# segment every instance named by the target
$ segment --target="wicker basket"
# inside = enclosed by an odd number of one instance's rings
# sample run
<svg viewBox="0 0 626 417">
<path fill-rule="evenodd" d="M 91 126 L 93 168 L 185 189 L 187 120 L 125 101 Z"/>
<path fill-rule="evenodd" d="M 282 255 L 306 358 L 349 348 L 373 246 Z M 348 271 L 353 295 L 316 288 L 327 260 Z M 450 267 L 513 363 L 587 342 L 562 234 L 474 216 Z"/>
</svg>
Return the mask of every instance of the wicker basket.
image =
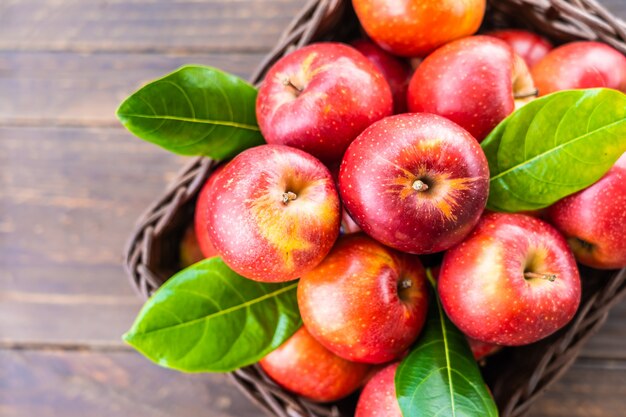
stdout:
<svg viewBox="0 0 626 417">
<path fill-rule="evenodd" d="M 579 312 L 573 322 L 550 338 L 529 346 L 506 349 L 489 360 L 483 369 L 484 375 L 494 395 L 502 417 L 522 417 L 541 392 L 560 377 L 574 361 L 584 343 L 605 321 L 609 311 L 626 293 L 626 270 L 609 272 L 581 269 L 584 284 L 583 299 Z M 132 284 L 141 296 L 146 298 L 179 268 L 178 249 L 185 227 L 191 222 L 196 195 L 216 163 L 206 158 L 195 158 L 177 175 L 176 179 L 140 218 L 130 238 L 125 257 L 126 268 Z M 606 42 L 626 54 L 626 24 L 613 16 L 594 0 L 491 0 L 484 23 L 484 28 L 503 27 L 527 27 L 547 36 L 557 43 L 575 39 L 598 40 Z M 313 0 L 308 2 L 288 27 L 274 49 L 266 57 L 250 79 L 254 83 L 259 83 L 267 69 L 278 59 L 287 53 L 316 40 L 347 40 L 358 35 L 358 24 L 349 0 Z M 270 415 L 285 417 L 310 417 L 351 416 L 354 408 L 354 395 L 338 404 L 322 405 L 312 403 L 286 392 L 269 380 L 258 367 L 249 367 L 232 373 L 232 378 L 245 394 Z"/>
</svg>

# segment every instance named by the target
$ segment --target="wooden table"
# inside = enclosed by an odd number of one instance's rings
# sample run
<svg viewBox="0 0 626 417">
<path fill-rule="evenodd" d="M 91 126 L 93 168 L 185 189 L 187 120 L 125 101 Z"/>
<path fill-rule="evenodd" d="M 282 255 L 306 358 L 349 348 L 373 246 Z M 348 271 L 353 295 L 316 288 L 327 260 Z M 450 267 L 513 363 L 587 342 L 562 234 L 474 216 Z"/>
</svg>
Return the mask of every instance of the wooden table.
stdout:
<svg viewBox="0 0 626 417">
<path fill-rule="evenodd" d="M 166 73 L 185 63 L 210 64 L 245 77 L 272 45 L 303 1 L 287 0 L 1 0 L 0 5 L 0 413 L 1 417 L 170 416 L 252 417 L 261 414 L 220 375 L 185 375 L 156 367 L 123 344 L 120 339 L 141 306 L 128 284 L 121 266 L 122 247 L 134 221 L 186 161 L 134 138 L 117 123 L 113 112 L 120 101 L 143 82 Z M 626 416 L 626 301 L 616 307 L 604 329 L 590 342 L 574 366 L 533 409 L 531 416 L 610 417 Z M 605 0 L 618 13 L 626 18 L 626 0 Z"/>
</svg>

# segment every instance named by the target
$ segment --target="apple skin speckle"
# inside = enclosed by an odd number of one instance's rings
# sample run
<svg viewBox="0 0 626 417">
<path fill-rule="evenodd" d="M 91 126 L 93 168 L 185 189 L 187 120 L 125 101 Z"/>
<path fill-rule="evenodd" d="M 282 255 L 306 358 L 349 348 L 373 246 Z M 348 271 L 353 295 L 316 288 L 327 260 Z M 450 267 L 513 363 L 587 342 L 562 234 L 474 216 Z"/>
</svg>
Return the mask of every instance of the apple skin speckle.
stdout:
<svg viewBox="0 0 626 417">
<path fill-rule="evenodd" d="M 529 31 L 517 29 L 507 29 L 505 30 L 499 30 L 487 33 L 488 36 L 495 37 L 504 41 L 525 61 L 529 69 L 539 62 L 542 58 L 546 56 L 553 47 L 551 43 L 545 38 L 535 33 Z"/>
<path fill-rule="evenodd" d="M 487 343 L 509 346 L 523 345 L 535 342 L 552 334 L 568 323 L 573 317 L 580 303 L 581 284 L 575 260 L 565 240 L 556 229 L 544 221 L 523 214 L 487 213 L 466 240 L 445 253 L 437 286 L 442 304 L 448 316 L 461 331 L 471 338 Z M 557 275 L 554 281 L 541 278 L 527 278 L 526 272 Z"/>
<path fill-rule="evenodd" d="M 428 291 L 425 272 L 418 257 L 395 251 L 359 233 L 340 237 L 328 256 L 315 268 L 302 276 L 298 286 L 298 303 L 303 321 L 309 332 L 324 346 L 337 355 L 351 361 L 380 364 L 399 358 L 419 336 L 425 322 L 428 303 Z"/>
<path fill-rule="evenodd" d="M 219 165 L 211 174 L 199 192 L 194 214 L 194 229 L 201 252 L 205 258 L 210 258 L 219 255 L 208 235 L 208 225 L 210 214 L 208 207 L 209 196 L 213 193 L 212 188 L 215 181 L 218 176 L 223 169 L 225 165 Z"/>
<path fill-rule="evenodd" d="M 626 267 L 626 152 L 618 160 L 605 176 L 589 187 L 575 194 L 569 196 L 559 201 L 548 209 L 548 219 L 567 239 L 578 261 L 585 265 L 601 269 L 617 269 Z"/>
<path fill-rule="evenodd" d="M 396 397 L 395 382 L 395 375 L 400 362 L 396 362 L 378 371 L 366 385 L 360 395 L 356 410 L 355 417 L 403 417 Z"/>
<path fill-rule="evenodd" d="M 346 152 L 340 168 L 339 185 L 342 200 L 347 211 L 362 230 L 383 244 L 405 252 L 420 254 L 439 252 L 457 244 L 468 234 L 478 221 L 487 201 L 489 182 L 489 172 L 487 160 L 478 143 L 468 132 L 449 120 L 430 114 L 404 114 L 386 118 L 372 125 L 353 142 Z M 428 188 L 418 192 L 415 188 L 415 180 L 424 181 Z"/>
<path fill-rule="evenodd" d="M 227 164 L 217 177 L 206 203 L 208 212 L 212 214 L 207 221 L 208 237 L 226 264 L 236 272 L 249 279 L 266 282 L 281 282 L 293 280 L 317 265 L 331 249 L 339 233 L 341 216 L 340 202 L 331 173 L 321 162 L 303 151 L 282 145 L 261 145 L 244 151 Z M 283 201 L 288 191 L 296 195 L 293 200 Z"/>
<path fill-rule="evenodd" d="M 586 42 L 582 41 L 568 43 L 552 50 L 532 68 L 532 75 L 541 96 L 557 91 L 572 89 L 598 88 L 602 87 L 615 89 L 626 93 L 626 56 L 609 45 L 599 42 Z"/>
<path fill-rule="evenodd" d="M 514 87 L 514 78 L 524 79 L 525 83 L 521 84 L 524 93 L 534 90 L 528 69 L 520 58 L 521 63 L 516 64 L 515 55 L 511 47 L 502 40 L 487 36 L 473 36 L 449 43 L 438 49 L 426 58 L 417 69 L 410 82 L 408 93 L 408 104 L 410 112 L 424 112 L 436 114 L 448 118 L 467 130 L 480 142 L 505 118 L 515 110 Z"/>
<path fill-rule="evenodd" d="M 486 4 L 486 0 L 393 0 L 352 0 L 353 5 L 361 24 L 366 32 L 379 46 L 395 55 L 410 57 L 422 57 L 438 47 L 455 39 L 474 34 L 478 30 L 484 15 Z"/>
<path fill-rule="evenodd" d="M 325 348 L 314 339 L 306 329 L 303 327 L 277 349 L 266 356 L 259 363 L 262 368 L 276 383 L 292 392 L 314 401 L 323 402 L 338 401 L 360 388 L 371 370 L 371 365 L 352 362 L 342 359 Z"/>
<path fill-rule="evenodd" d="M 268 143 L 287 145 L 306 151 L 329 165 L 340 161 L 347 147 L 364 129 L 377 120 L 392 114 L 393 102 L 391 90 L 383 75 L 363 54 L 345 44 L 328 42 L 309 45 L 295 51 L 276 62 L 268 72 L 259 90 L 256 106 L 256 114 L 261 132 Z"/>
<path fill-rule="evenodd" d="M 360 52 L 380 70 L 389 84 L 392 94 L 394 107 L 393 114 L 399 114 L 407 112 L 407 97 L 408 85 L 413 72 L 411 66 L 406 62 L 397 57 L 392 55 L 381 48 L 374 43 L 367 40 L 359 40 L 352 43 L 352 46 Z"/>
</svg>

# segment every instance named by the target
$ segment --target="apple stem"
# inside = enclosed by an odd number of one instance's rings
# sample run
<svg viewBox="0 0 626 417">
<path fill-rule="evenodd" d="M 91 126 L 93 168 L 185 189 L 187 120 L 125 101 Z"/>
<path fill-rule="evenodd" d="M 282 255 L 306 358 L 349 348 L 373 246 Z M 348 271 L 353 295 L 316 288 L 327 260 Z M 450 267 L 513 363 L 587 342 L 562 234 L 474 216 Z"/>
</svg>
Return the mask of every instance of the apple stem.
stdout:
<svg viewBox="0 0 626 417">
<path fill-rule="evenodd" d="M 422 181 L 418 179 L 412 184 L 412 188 L 417 191 L 425 191 L 429 189 L 429 186 L 425 183 Z"/>
<path fill-rule="evenodd" d="M 295 90 L 295 92 L 298 96 L 301 92 L 302 94 L 302 89 L 298 87 L 288 78 L 287 78 L 283 80 L 283 85 L 290 87 Z"/>
<path fill-rule="evenodd" d="M 521 99 L 538 96 L 539 91 L 537 90 L 539 89 L 534 89 L 534 90 L 524 93 L 519 93 L 514 95 L 514 99 Z"/>
<path fill-rule="evenodd" d="M 537 278 L 548 280 L 548 281 L 553 282 L 556 280 L 557 276 L 556 274 L 545 273 L 525 272 L 524 271 L 524 276 L 526 279 L 530 279 Z"/>
<path fill-rule="evenodd" d="M 401 290 L 407 289 L 411 287 L 412 287 L 413 283 L 412 280 L 408 279 L 404 279 L 398 284 L 398 288 Z"/>
<path fill-rule="evenodd" d="M 290 202 L 288 201 L 296 200 L 297 196 L 296 194 L 290 191 L 289 191 L 282 194 L 282 201 L 284 204 L 288 204 Z"/>
</svg>

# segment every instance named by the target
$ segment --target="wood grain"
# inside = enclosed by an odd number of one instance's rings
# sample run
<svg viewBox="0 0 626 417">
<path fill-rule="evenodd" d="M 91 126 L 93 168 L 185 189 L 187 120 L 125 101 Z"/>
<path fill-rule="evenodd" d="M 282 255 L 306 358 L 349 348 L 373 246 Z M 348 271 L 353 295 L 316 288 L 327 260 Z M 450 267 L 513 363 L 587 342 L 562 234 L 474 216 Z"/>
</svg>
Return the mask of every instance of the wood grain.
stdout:
<svg viewBox="0 0 626 417">
<path fill-rule="evenodd" d="M 607 321 L 597 334 L 592 337 L 582 350 L 581 356 L 585 358 L 595 358 L 599 359 L 604 358 L 626 360 L 626 299 L 612 308 Z"/>
<path fill-rule="evenodd" d="M 616 15 L 622 18 L 622 19 L 626 19 L 626 2 L 623 0 L 599 0 L 599 3 L 604 5 L 607 9 L 611 11 Z"/>
<path fill-rule="evenodd" d="M 230 53 L 237 52 L 266 51 L 273 46 L 283 29 L 303 4 L 302 0 L 133 0 L 5 0 L 0 3 L 0 50 L 41 51 L 106 52 L 154 52 L 199 53 L 222 51 Z"/>
<path fill-rule="evenodd" d="M 553 386 L 532 407 L 528 417 L 624 417 L 626 408 L 624 401 L 626 397 L 626 362 L 622 361 L 617 362 L 579 359 L 567 373 Z"/>
<path fill-rule="evenodd" d="M 228 417 L 259 416 L 257 409 L 230 384 L 225 376 L 204 374 L 191 375 L 179 373 L 154 366 L 134 352 L 44 351 L 0 351 L 0 414 L 4 417 L 109 417 L 113 416 L 136 417 L 189 417 L 193 416 Z"/>
<path fill-rule="evenodd" d="M 0 100 L 0 125 L 33 125 L 48 126 L 52 125 L 119 126 L 115 117 L 115 111 L 123 99 L 146 82 L 172 71 L 185 64 L 197 64 L 213 66 L 245 78 L 262 58 L 262 54 L 243 54 L 237 53 L 221 54 L 173 55 L 125 53 L 90 53 L 82 54 L 62 52 L 0 52 L 0 97 L 9 98 Z"/>
<path fill-rule="evenodd" d="M 144 210 L 154 197 L 173 176 L 186 160 L 141 141 L 122 129 L 80 128 L 0 128 L 0 164 L 2 171 L 0 194 L 3 209 L 0 213 L 2 239 L 7 245 L 6 250 L 0 251 L 0 261 L 10 268 L 14 266 L 87 265 L 115 265 L 120 262 L 122 250 L 129 230 L 139 213 Z M 71 281 L 75 277 L 65 277 Z"/>
<path fill-rule="evenodd" d="M 122 129 L 100 128 L 76 128 L 0 127 L 0 270 L 0 343 L 112 343 L 121 345 L 120 335 L 129 328 L 141 305 L 125 278 L 121 263 L 122 250 L 131 227 L 138 216 L 176 173 L 185 160 L 154 147 L 132 136 Z"/>
</svg>

